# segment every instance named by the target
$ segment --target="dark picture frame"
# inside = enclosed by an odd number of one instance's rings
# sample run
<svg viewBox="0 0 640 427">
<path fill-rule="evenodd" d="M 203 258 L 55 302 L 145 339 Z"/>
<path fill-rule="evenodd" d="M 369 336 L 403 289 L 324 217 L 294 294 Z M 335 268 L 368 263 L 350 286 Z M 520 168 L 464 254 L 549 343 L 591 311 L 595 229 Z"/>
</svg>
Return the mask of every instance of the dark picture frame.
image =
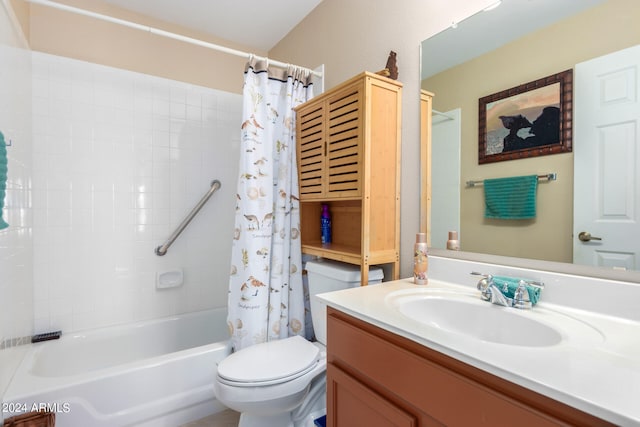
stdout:
<svg viewBox="0 0 640 427">
<path fill-rule="evenodd" d="M 486 96 L 479 99 L 479 124 L 478 163 L 481 164 L 568 152 L 572 150 L 573 69 L 565 71 Z"/>
</svg>

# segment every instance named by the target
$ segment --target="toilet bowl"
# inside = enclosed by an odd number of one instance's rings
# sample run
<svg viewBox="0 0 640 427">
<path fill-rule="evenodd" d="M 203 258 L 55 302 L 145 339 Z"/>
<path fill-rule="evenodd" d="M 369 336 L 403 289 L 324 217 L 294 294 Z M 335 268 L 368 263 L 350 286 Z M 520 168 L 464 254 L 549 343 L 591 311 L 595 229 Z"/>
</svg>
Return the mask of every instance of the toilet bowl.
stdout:
<svg viewBox="0 0 640 427">
<path fill-rule="evenodd" d="M 299 336 L 257 344 L 233 353 L 219 363 L 214 387 L 217 399 L 228 407 L 241 413 L 239 427 L 314 427 L 314 419 L 326 414 L 326 306 L 314 298 L 316 294 L 360 285 L 360 270 L 358 266 L 328 261 L 308 261 L 306 266 L 311 304 L 311 315 L 317 342 L 311 342 Z M 382 279 L 382 269 L 372 268 L 369 273 L 370 284 L 380 283 Z"/>
<path fill-rule="evenodd" d="M 312 394 L 319 401 L 316 410 L 322 410 L 325 405 L 321 400 L 324 396 L 324 374 L 326 370 L 326 353 L 323 345 L 310 342 L 298 335 L 281 340 L 257 344 L 232 354 L 219 364 L 215 388 L 216 396 L 223 404 L 241 413 L 240 427 L 258 426 L 270 427 L 303 426 L 303 418 L 311 412 L 314 402 L 307 403 L 308 410 L 305 414 L 294 411 Z M 317 389 L 311 394 L 313 385 Z"/>
</svg>

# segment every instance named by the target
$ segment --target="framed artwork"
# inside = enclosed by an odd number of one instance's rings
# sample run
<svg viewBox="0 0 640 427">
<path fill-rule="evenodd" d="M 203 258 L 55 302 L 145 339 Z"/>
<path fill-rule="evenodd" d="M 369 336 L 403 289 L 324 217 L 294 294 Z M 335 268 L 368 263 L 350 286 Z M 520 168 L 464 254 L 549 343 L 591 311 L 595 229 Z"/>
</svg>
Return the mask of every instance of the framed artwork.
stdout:
<svg viewBox="0 0 640 427">
<path fill-rule="evenodd" d="M 479 99 L 479 164 L 568 152 L 572 152 L 572 138 L 573 70 L 568 70 L 486 96 Z"/>
</svg>

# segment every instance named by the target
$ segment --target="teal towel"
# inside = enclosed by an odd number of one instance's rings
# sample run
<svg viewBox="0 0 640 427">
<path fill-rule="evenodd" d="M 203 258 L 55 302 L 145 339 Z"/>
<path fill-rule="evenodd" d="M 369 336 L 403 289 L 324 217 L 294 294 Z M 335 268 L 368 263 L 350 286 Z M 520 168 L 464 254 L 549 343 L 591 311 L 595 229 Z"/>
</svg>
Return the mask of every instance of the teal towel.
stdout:
<svg viewBox="0 0 640 427">
<path fill-rule="evenodd" d="M 505 297 L 513 299 L 515 292 L 518 287 L 521 280 L 527 281 L 526 279 L 514 278 L 502 276 L 493 276 L 492 279 L 495 285 L 501 290 Z M 526 287 L 529 295 L 529 299 L 534 306 L 537 303 L 540 297 L 541 289 L 533 286 L 527 285 Z"/>
<path fill-rule="evenodd" d="M 4 135 L 0 131 L 0 230 L 7 228 L 9 224 L 5 222 L 2 217 L 3 213 L 6 185 L 8 166 L 6 144 L 4 139 Z"/>
<path fill-rule="evenodd" d="M 537 175 L 523 176 L 493 179 L 484 180 L 485 206 L 485 218 L 506 219 L 528 219 L 536 217 L 536 195 L 538 180 Z"/>
</svg>

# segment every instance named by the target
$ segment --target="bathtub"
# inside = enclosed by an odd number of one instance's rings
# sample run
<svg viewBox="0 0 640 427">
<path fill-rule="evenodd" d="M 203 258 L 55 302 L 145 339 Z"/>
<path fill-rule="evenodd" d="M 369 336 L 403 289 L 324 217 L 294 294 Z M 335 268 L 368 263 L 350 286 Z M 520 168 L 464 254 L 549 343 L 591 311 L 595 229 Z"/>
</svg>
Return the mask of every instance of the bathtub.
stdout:
<svg viewBox="0 0 640 427">
<path fill-rule="evenodd" d="M 213 383 L 218 363 L 231 352 L 226 323 L 226 309 L 214 309 L 200 312 L 63 335 L 60 339 L 30 345 L 7 388 L 2 405 L 5 418 L 38 408 L 45 408 L 56 412 L 56 427 L 175 426 L 224 410 L 224 406 L 215 399 Z"/>
</svg>

